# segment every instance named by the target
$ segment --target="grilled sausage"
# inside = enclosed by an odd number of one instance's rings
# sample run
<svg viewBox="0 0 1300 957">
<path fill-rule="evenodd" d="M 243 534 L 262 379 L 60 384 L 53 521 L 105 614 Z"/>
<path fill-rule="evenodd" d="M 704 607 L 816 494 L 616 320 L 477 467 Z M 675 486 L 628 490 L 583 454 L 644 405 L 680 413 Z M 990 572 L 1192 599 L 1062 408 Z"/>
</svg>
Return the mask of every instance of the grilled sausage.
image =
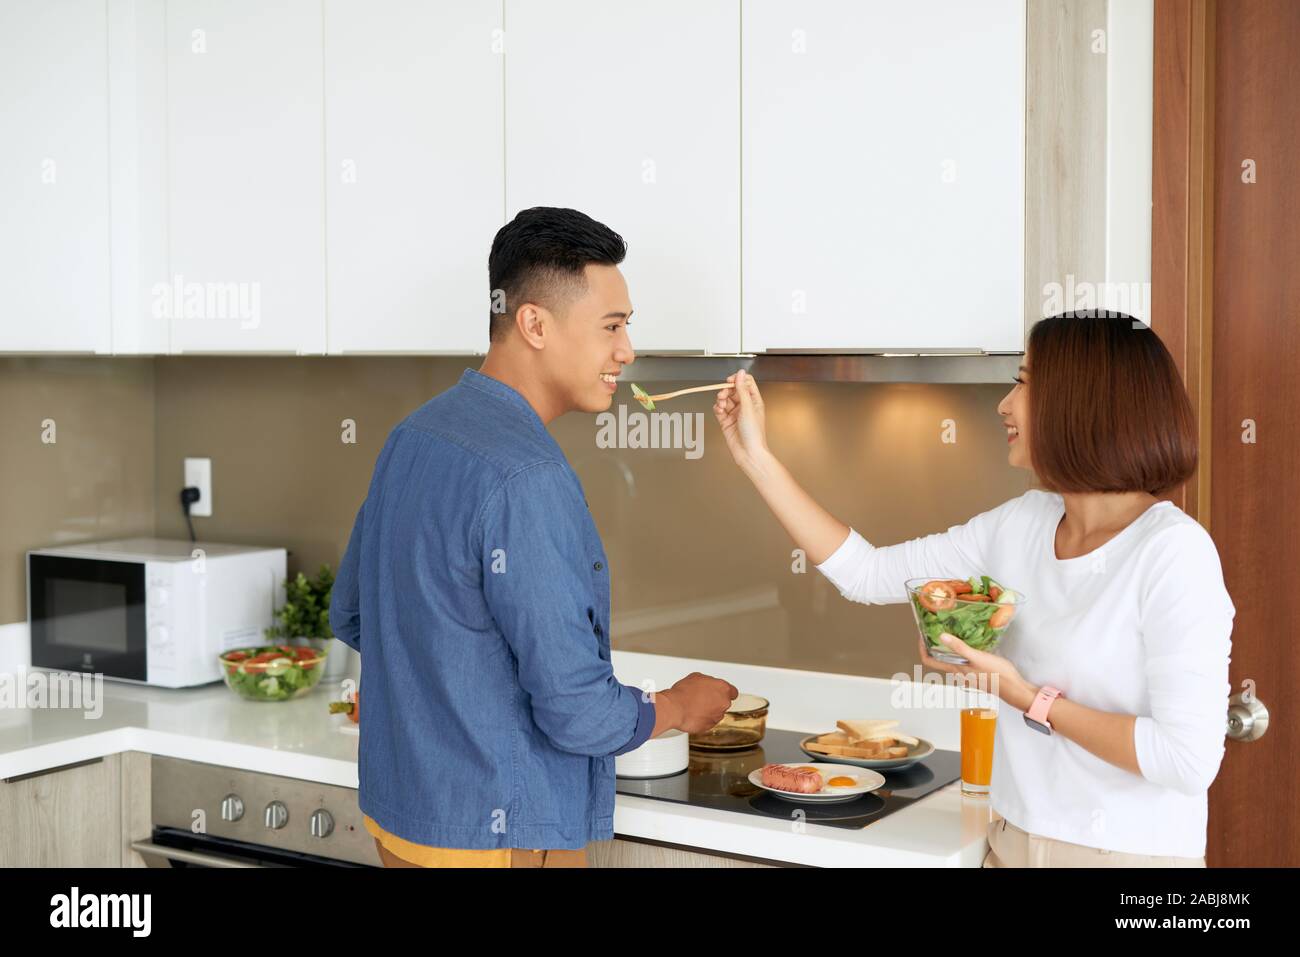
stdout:
<svg viewBox="0 0 1300 957">
<path fill-rule="evenodd" d="M 768 764 L 761 769 L 761 779 L 765 786 L 784 791 L 812 794 L 821 791 L 823 784 L 821 776 L 818 772 L 809 769 L 791 768 L 776 764 Z"/>
</svg>

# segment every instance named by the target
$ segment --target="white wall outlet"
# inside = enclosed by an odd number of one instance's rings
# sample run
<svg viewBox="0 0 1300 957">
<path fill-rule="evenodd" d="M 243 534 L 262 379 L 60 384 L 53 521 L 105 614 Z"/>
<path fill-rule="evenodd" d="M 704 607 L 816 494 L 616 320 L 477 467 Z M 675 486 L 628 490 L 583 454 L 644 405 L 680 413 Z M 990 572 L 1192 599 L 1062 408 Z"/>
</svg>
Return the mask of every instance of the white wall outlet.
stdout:
<svg viewBox="0 0 1300 957">
<path fill-rule="evenodd" d="M 212 517 L 212 481 L 211 458 L 185 458 L 184 463 L 184 487 L 197 487 L 200 492 L 200 499 L 191 505 L 190 515 L 196 517 Z"/>
</svg>

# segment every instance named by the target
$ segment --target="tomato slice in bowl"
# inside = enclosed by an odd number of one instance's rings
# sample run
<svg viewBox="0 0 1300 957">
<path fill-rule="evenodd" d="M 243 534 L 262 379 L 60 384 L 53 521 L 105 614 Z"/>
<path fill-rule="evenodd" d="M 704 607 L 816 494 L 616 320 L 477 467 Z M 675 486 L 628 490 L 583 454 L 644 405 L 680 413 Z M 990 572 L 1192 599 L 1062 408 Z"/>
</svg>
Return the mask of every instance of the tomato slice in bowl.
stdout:
<svg viewBox="0 0 1300 957">
<path fill-rule="evenodd" d="M 956 604 L 956 590 L 951 583 L 943 581 L 930 581 L 917 590 L 917 597 L 922 606 L 932 613 L 951 610 Z"/>
</svg>

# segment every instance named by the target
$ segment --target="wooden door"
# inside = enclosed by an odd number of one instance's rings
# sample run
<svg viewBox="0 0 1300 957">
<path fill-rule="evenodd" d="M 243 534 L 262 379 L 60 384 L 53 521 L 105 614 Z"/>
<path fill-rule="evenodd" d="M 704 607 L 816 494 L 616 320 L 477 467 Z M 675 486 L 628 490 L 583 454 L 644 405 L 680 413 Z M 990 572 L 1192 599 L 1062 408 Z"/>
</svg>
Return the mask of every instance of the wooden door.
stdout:
<svg viewBox="0 0 1300 957">
<path fill-rule="evenodd" d="M 1202 427 L 1200 473 L 1173 499 L 1208 527 L 1218 547 L 1228 589 L 1236 608 L 1230 676 L 1234 693 L 1253 692 L 1271 713 L 1267 734 L 1249 743 L 1229 740 L 1220 773 L 1209 793 L 1208 863 L 1212 866 L 1300 866 L 1300 762 L 1295 761 L 1300 657 L 1291 650 L 1292 636 L 1300 631 L 1300 600 L 1289 595 L 1287 575 L 1300 559 L 1300 327 L 1300 128 L 1293 105 L 1300 100 L 1300 5 L 1291 0 L 1158 0 L 1156 7 L 1156 78 L 1153 237 L 1153 325 L 1180 361 Z"/>
</svg>

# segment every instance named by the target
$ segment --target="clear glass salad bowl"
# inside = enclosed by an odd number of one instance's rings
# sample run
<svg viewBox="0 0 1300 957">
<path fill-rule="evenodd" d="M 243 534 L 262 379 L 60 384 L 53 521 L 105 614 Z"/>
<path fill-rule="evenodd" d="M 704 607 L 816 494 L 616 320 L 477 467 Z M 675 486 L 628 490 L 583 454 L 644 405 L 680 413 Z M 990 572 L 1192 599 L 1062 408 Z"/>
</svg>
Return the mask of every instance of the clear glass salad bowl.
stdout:
<svg viewBox="0 0 1300 957">
<path fill-rule="evenodd" d="M 220 655 L 219 660 L 225 684 L 245 699 L 259 701 L 286 701 L 308 693 L 318 684 L 324 672 L 323 664 L 329 652 L 306 646 L 282 645 L 232 649 Z"/>
<path fill-rule="evenodd" d="M 918 629 L 932 658 L 955 664 L 969 664 L 968 658 L 950 650 L 939 639 L 940 634 L 946 632 L 960 639 L 973 649 L 992 652 L 996 650 L 1004 634 L 1025 603 L 1025 595 L 1008 588 L 988 576 L 973 576 L 966 580 L 941 577 L 908 579 L 905 586 Z"/>
</svg>

